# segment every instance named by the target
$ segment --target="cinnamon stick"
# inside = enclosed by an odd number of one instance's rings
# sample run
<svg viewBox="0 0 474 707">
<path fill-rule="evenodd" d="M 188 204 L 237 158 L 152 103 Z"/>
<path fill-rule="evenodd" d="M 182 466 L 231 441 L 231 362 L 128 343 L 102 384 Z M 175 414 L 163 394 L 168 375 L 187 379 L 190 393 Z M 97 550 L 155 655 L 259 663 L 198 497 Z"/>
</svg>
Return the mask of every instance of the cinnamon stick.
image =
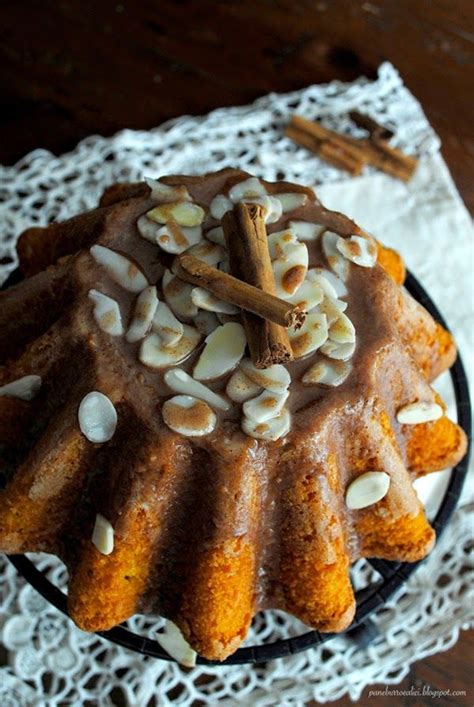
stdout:
<svg viewBox="0 0 474 707">
<path fill-rule="evenodd" d="M 388 140 L 394 135 L 393 131 L 386 127 L 381 125 L 369 116 L 358 111 L 350 111 L 349 116 L 354 123 L 360 127 L 368 131 L 371 138 L 374 139 Z"/>
<path fill-rule="evenodd" d="M 222 221 L 229 256 L 231 273 L 240 280 L 252 285 L 263 293 L 274 297 L 276 289 L 268 246 L 268 240 L 261 206 L 254 204 L 236 204 L 233 209 L 225 214 Z M 245 311 L 242 316 L 252 359 L 257 368 L 266 368 L 277 363 L 286 363 L 294 358 L 286 329 L 274 321 L 258 316 L 258 313 Z"/>
<path fill-rule="evenodd" d="M 291 304 L 269 293 L 265 292 L 210 265 L 190 254 L 184 253 L 176 257 L 174 271 L 178 277 L 190 283 L 205 289 L 224 301 L 284 327 L 295 326 L 298 330 L 304 322 L 306 314 L 299 306 Z"/>
</svg>

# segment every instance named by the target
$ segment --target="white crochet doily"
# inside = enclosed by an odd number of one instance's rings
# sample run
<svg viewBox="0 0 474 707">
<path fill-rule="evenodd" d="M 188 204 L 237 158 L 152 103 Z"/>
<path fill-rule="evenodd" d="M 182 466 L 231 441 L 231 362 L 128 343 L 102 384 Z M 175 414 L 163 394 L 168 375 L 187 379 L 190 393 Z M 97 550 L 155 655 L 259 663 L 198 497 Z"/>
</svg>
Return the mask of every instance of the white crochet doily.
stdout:
<svg viewBox="0 0 474 707">
<path fill-rule="evenodd" d="M 62 219 L 94 206 L 104 187 L 114 182 L 172 173 L 200 173 L 228 166 L 239 167 L 266 178 L 321 185 L 318 191 L 329 205 L 346 211 L 388 244 L 401 246 L 411 268 L 421 279 L 450 322 L 466 357 L 472 354 L 469 336 L 472 307 L 468 292 L 460 303 L 459 283 L 468 288 L 471 252 L 471 223 L 439 154 L 439 141 L 419 106 L 390 64 L 382 64 L 376 81 L 361 79 L 349 85 L 336 82 L 283 95 L 268 95 L 249 106 L 218 110 L 202 118 L 183 117 L 149 132 L 125 130 L 111 138 L 89 137 L 69 154 L 57 158 L 44 150 L 35 150 L 13 167 L 0 168 L 0 212 L 3 235 L 0 244 L 0 280 L 15 267 L 15 239 L 25 227 Z M 407 674 L 411 662 L 451 646 L 472 618 L 473 596 L 468 567 L 472 520 L 469 494 L 464 494 L 462 505 L 436 549 L 393 600 L 375 618 L 381 637 L 364 650 L 342 636 L 305 653 L 257 666 L 198 667 L 188 672 L 176 665 L 141 656 L 80 630 L 39 596 L 7 561 L 0 560 L 0 640 L 7 652 L 7 665 L 0 668 L 0 703 L 2 707 L 74 705 L 183 705 L 303 705 L 307 700 L 330 701 L 347 694 L 354 698 L 370 683 L 397 683 Z M 351 179 L 285 139 L 281 131 L 291 112 L 322 119 L 326 125 L 357 135 L 346 114 L 353 109 L 367 112 L 396 130 L 395 143 L 405 151 L 422 157 L 419 170 L 408 186 L 368 169 L 361 178 Z M 306 627 L 281 612 L 268 612 L 256 618 L 247 643 L 260 643 L 302 633 Z M 432 512 L 450 474 L 443 471 L 422 482 L 418 491 Z M 59 587 L 65 585 L 65 570 L 55 557 L 35 555 L 35 561 Z M 127 622 L 131 630 L 153 637 L 158 622 L 138 616 Z M 354 570 L 355 586 L 362 587 L 374 578 L 375 572 L 362 560 Z M 449 379 L 446 375 L 440 387 L 453 408 Z M 429 240 L 436 237 L 439 249 Z"/>
</svg>

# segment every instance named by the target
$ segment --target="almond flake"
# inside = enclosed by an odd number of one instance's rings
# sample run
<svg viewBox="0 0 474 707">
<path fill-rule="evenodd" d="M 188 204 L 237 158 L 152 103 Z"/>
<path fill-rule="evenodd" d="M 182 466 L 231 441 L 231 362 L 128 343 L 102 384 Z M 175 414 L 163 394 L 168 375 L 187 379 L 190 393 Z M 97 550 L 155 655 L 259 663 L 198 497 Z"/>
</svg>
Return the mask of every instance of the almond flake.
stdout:
<svg viewBox="0 0 474 707">
<path fill-rule="evenodd" d="M 179 664 L 190 668 L 196 665 L 197 654 L 186 641 L 177 626 L 169 620 L 166 620 L 164 629 L 162 633 L 157 633 L 156 637 L 157 641 L 168 654 L 172 658 Z"/>
<path fill-rule="evenodd" d="M 179 278 L 173 275 L 169 270 L 165 270 L 162 281 L 163 294 L 166 301 L 176 316 L 180 318 L 188 319 L 193 317 L 198 313 L 198 309 L 191 299 L 191 294 L 193 287 Z"/>
<path fill-rule="evenodd" d="M 193 287 L 191 294 L 191 300 L 199 309 L 203 309 L 212 312 L 228 314 L 237 314 L 240 310 L 233 305 L 217 298 L 211 293 L 203 288 L 197 287 Z"/>
<path fill-rule="evenodd" d="M 386 473 L 382 471 L 371 471 L 362 474 L 349 484 L 345 497 L 346 506 L 350 509 L 356 510 L 368 507 L 376 503 L 385 497 L 388 492 L 390 485 L 390 476 Z"/>
<path fill-rule="evenodd" d="M 145 276 L 136 264 L 123 255 L 106 247 L 97 244 L 91 247 L 90 252 L 92 256 L 98 263 L 104 267 L 111 278 L 118 284 L 128 291 L 135 293 L 139 293 L 149 284 Z"/>
<path fill-rule="evenodd" d="M 291 377 L 289 372 L 286 367 L 281 364 L 275 364 L 270 366 L 265 369 L 257 369 L 250 358 L 243 358 L 239 367 L 248 379 L 253 382 L 256 386 L 264 388 L 270 391 L 280 393 L 286 390 L 289 386 L 291 382 Z"/>
<path fill-rule="evenodd" d="M 344 361 L 328 360 L 319 360 L 307 370 L 303 376 L 302 381 L 306 385 L 317 384 L 333 387 L 336 387 L 342 384 L 346 379 L 352 370 L 352 366 Z"/>
<path fill-rule="evenodd" d="M 156 237 L 156 243 L 166 252 L 173 254 L 179 254 L 187 250 L 191 247 L 199 243 L 202 239 L 202 230 L 200 226 L 190 227 L 181 226 L 171 220 L 164 226 L 158 229 Z"/>
<path fill-rule="evenodd" d="M 90 289 L 88 296 L 95 303 L 94 310 L 94 317 L 101 330 L 112 336 L 122 336 L 124 332 L 119 306 L 115 299 L 109 297 L 94 289 Z"/>
<path fill-rule="evenodd" d="M 139 232 L 142 237 L 148 240 L 154 244 L 156 244 L 156 238 L 159 232 L 159 228 L 156 223 L 153 222 L 148 219 L 145 214 L 138 218 L 137 223 L 137 227 Z"/>
<path fill-rule="evenodd" d="M 238 403 L 242 403 L 258 395 L 261 391 L 261 386 L 256 384 L 244 374 L 240 367 L 239 367 L 231 376 L 227 384 L 226 393 L 231 400 Z"/>
<path fill-rule="evenodd" d="M 340 313 L 339 317 L 329 326 L 329 338 L 337 343 L 343 344 L 348 343 L 354 343 L 356 339 L 355 327 L 349 318 L 344 313 Z"/>
<path fill-rule="evenodd" d="M 202 261 L 214 267 L 226 258 L 226 250 L 221 246 L 211 242 L 204 240 L 198 244 L 191 247 L 188 252 L 190 254 Z"/>
<path fill-rule="evenodd" d="M 230 322 L 220 326 L 211 333 L 205 340 L 205 346 L 194 368 L 194 377 L 198 380 L 208 380 L 217 378 L 233 370 L 240 361 L 243 355 L 246 345 L 246 338 L 242 325 L 236 322 Z"/>
<path fill-rule="evenodd" d="M 219 326 L 219 321 L 214 313 L 204 310 L 200 310 L 197 315 L 193 317 L 193 322 L 196 328 L 202 336 L 207 336 Z"/>
<path fill-rule="evenodd" d="M 347 259 L 359 266 L 370 268 L 376 264 L 377 260 L 377 248 L 373 240 L 356 235 L 352 235 L 349 239 L 339 237 L 336 246 L 340 253 Z"/>
<path fill-rule="evenodd" d="M 291 417 L 287 408 L 283 408 L 280 415 L 263 423 L 260 423 L 245 417 L 242 420 L 241 426 L 244 433 L 253 438 L 266 441 L 275 441 L 283 437 L 289 433 L 291 425 Z"/>
<path fill-rule="evenodd" d="M 167 371 L 164 376 L 165 383 L 175 392 L 194 397 L 207 403 L 213 408 L 226 411 L 231 407 L 229 401 L 222 396 L 216 393 L 206 386 L 192 378 L 190 375 L 180 368 L 174 368 Z"/>
<path fill-rule="evenodd" d="M 325 296 L 319 307 L 320 311 L 326 315 L 329 326 L 333 325 L 339 318 L 344 310 L 347 308 L 347 303 L 337 299 L 327 296 Z"/>
<path fill-rule="evenodd" d="M 258 396 L 245 402 L 242 409 L 245 416 L 250 420 L 261 423 L 276 417 L 279 415 L 289 395 L 288 389 L 278 393 L 271 391 L 265 390 Z"/>
<path fill-rule="evenodd" d="M 222 194 L 217 194 L 213 199 L 210 204 L 210 212 L 212 217 L 217 220 L 221 220 L 225 213 L 232 210 L 233 206 L 232 201 Z"/>
<path fill-rule="evenodd" d="M 251 177 L 235 184 L 228 192 L 228 196 L 231 201 L 235 203 L 248 200 L 250 198 L 257 198 L 261 196 L 265 196 L 267 194 L 265 186 L 256 177 Z"/>
<path fill-rule="evenodd" d="M 196 329 L 187 325 L 183 325 L 183 335 L 175 345 L 165 345 L 160 335 L 153 333 L 148 335 L 142 342 L 139 353 L 139 360 L 148 367 L 154 369 L 158 369 L 179 364 L 189 357 L 199 343 L 201 338 Z"/>
<path fill-rule="evenodd" d="M 346 343 L 340 344 L 330 340 L 328 340 L 320 349 L 321 353 L 328 357 L 332 359 L 344 361 L 348 360 L 353 356 L 356 346 L 355 342 L 350 343 Z"/>
<path fill-rule="evenodd" d="M 82 433 L 88 440 L 94 443 L 103 443 L 109 441 L 114 435 L 117 423 L 117 413 L 113 404 L 109 398 L 100 392 L 96 391 L 92 391 L 83 398 L 79 406 L 78 413 L 79 426 Z"/>
<path fill-rule="evenodd" d="M 270 257 L 272 261 L 281 258 L 285 258 L 285 248 L 291 243 L 296 243 L 297 239 L 294 233 L 289 228 L 281 231 L 275 232 L 268 236 L 268 245 Z"/>
<path fill-rule="evenodd" d="M 282 208 L 282 212 L 285 213 L 292 211 L 306 204 L 308 200 L 308 195 L 304 193 L 294 192 L 289 192 L 287 193 L 280 193 L 273 195 L 281 202 Z"/>
<path fill-rule="evenodd" d="M 92 536 L 92 542 L 99 552 L 104 555 L 109 555 L 113 552 L 114 546 L 114 529 L 110 522 L 102 515 L 98 513 L 96 516 Z"/>
<path fill-rule="evenodd" d="M 158 304 L 158 298 L 155 286 L 149 286 L 141 292 L 136 301 L 132 318 L 126 336 L 126 340 L 131 343 L 137 342 L 143 338 L 151 328 Z"/>
<path fill-rule="evenodd" d="M 201 206 L 187 201 L 177 201 L 177 202 L 162 204 L 147 212 L 147 217 L 151 220 L 158 223 L 166 224 L 172 221 L 180 226 L 191 227 L 200 226 L 204 220 L 205 212 Z"/>
<path fill-rule="evenodd" d="M 285 299 L 295 294 L 303 282 L 306 276 L 308 265 L 308 254 L 307 245 L 297 242 L 286 245 L 282 256 L 273 261 L 272 265 L 275 281 L 277 296 Z"/>
<path fill-rule="evenodd" d="M 179 395 L 173 397 L 165 402 L 162 407 L 162 414 L 165 424 L 174 431 L 184 436 L 193 437 L 203 436 L 211 433 L 215 428 L 217 421 L 217 417 L 207 403 L 189 395 Z"/>
<path fill-rule="evenodd" d="M 344 297 L 349 293 L 344 283 L 335 273 L 323 268 L 312 268 L 308 270 L 307 279 L 318 282 L 326 295 L 335 299 L 337 298 Z"/>
<path fill-rule="evenodd" d="M 36 375 L 27 375 L 5 384 L 0 387 L 0 397 L 3 396 L 11 397 L 26 401 L 31 401 L 36 396 L 40 389 L 42 384 L 42 380 L 40 376 Z"/>
<path fill-rule="evenodd" d="M 329 231 L 324 231 L 322 238 L 322 248 L 328 264 L 338 277 L 345 282 L 349 273 L 349 263 L 340 253 L 337 248 L 337 244 L 339 237 L 336 233 Z"/>
<path fill-rule="evenodd" d="M 289 225 L 292 230 L 296 236 L 300 241 L 313 241 L 317 240 L 325 228 L 323 225 L 304 221 L 290 221 Z"/>
<path fill-rule="evenodd" d="M 286 297 L 286 301 L 292 304 L 298 305 L 307 312 L 311 311 L 323 301 L 324 296 L 324 292 L 321 286 L 316 282 L 305 279 L 295 294 L 289 297 Z"/>
<path fill-rule="evenodd" d="M 328 328 L 326 315 L 318 312 L 310 312 L 307 316 L 302 327 L 296 331 L 293 327 L 288 329 L 288 333 L 293 354 L 295 358 L 299 358 L 315 351 L 325 343 L 328 337 Z"/>
<path fill-rule="evenodd" d="M 404 406 L 397 411 L 397 421 L 401 424 L 405 424 L 410 425 L 427 423 L 437 420 L 443 416 L 443 409 L 439 404 L 432 402 L 422 401 L 418 401 Z"/>
<path fill-rule="evenodd" d="M 153 332 L 157 334 L 161 337 L 164 346 L 169 347 L 175 346 L 180 340 L 183 335 L 184 330 L 183 325 L 175 316 L 167 304 L 159 301 L 153 319 L 151 327 Z"/>
<path fill-rule="evenodd" d="M 225 237 L 223 228 L 220 226 L 208 230 L 205 235 L 208 240 L 221 246 L 225 247 L 226 245 Z"/>
<path fill-rule="evenodd" d="M 180 201 L 191 201 L 191 197 L 187 189 L 184 185 L 171 186 L 157 180 L 150 178 L 145 178 L 145 181 L 151 190 L 151 198 L 161 203 L 168 203 Z"/>
</svg>

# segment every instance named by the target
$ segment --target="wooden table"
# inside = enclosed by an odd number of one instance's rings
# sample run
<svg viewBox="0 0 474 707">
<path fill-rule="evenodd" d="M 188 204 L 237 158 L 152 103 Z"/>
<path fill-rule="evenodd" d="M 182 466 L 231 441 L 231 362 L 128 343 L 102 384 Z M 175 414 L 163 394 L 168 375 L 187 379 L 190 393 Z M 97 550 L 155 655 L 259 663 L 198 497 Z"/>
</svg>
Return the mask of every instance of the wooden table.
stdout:
<svg viewBox="0 0 474 707">
<path fill-rule="evenodd" d="M 386 58 L 396 65 L 408 87 L 418 97 L 443 142 L 443 152 L 460 191 L 469 208 L 474 212 L 474 114 L 473 107 L 474 61 L 474 0 L 233 0 L 129 1 L 51 0 L 18 2 L 4 0 L 0 7 L 0 163 L 12 163 L 34 148 L 43 147 L 59 153 L 72 148 L 78 140 L 94 132 L 109 135 L 122 128 L 150 128 L 183 113 L 200 114 L 218 106 L 244 104 L 269 91 L 285 91 L 336 78 L 351 80 L 362 74 L 374 76 L 378 65 Z M 473 651 L 473 637 L 464 634 L 454 649 L 416 664 L 402 685 L 425 683 L 441 688 L 463 689 L 472 684 L 469 658 Z M 431 698 L 417 702 L 412 698 L 373 698 L 370 705 L 433 704 Z M 472 695 L 436 704 L 472 704 Z M 348 700 L 340 700 L 336 705 L 350 705 Z"/>
</svg>

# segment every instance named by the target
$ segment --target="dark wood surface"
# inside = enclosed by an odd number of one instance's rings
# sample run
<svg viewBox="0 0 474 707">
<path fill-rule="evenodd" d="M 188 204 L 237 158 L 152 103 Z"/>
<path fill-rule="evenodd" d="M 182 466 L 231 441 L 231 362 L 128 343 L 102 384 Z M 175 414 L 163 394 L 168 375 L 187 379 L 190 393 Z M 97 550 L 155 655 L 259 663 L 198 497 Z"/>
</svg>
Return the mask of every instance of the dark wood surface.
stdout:
<svg viewBox="0 0 474 707">
<path fill-rule="evenodd" d="M 398 67 L 406 84 L 421 101 L 429 119 L 442 138 L 444 154 L 459 189 L 470 210 L 474 213 L 474 0 L 239 0 L 162 2 L 157 0 L 9 1 L 0 2 L 0 163 L 13 163 L 33 148 L 44 147 L 58 154 L 72 148 L 81 138 L 93 133 L 108 135 L 122 128 L 150 128 L 183 113 L 200 114 L 219 106 L 244 104 L 269 91 L 285 91 L 336 78 L 349 81 L 362 74 L 373 77 L 379 64 L 387 58 Z M 416 663 L 403 685 L 406 690 L 412 685 L 428 684 L 439 689 L 468 689 L 467 697 L 441 700 L 391 697 L 369 699 L 367 689 L 361 703 L 377 705 L 473 704 L 472 675 L 473 636 L 464 633 L 453 650 Z M 350 705 L 351 701 L 341 700 L 335 705 Z"/>
</svg>

